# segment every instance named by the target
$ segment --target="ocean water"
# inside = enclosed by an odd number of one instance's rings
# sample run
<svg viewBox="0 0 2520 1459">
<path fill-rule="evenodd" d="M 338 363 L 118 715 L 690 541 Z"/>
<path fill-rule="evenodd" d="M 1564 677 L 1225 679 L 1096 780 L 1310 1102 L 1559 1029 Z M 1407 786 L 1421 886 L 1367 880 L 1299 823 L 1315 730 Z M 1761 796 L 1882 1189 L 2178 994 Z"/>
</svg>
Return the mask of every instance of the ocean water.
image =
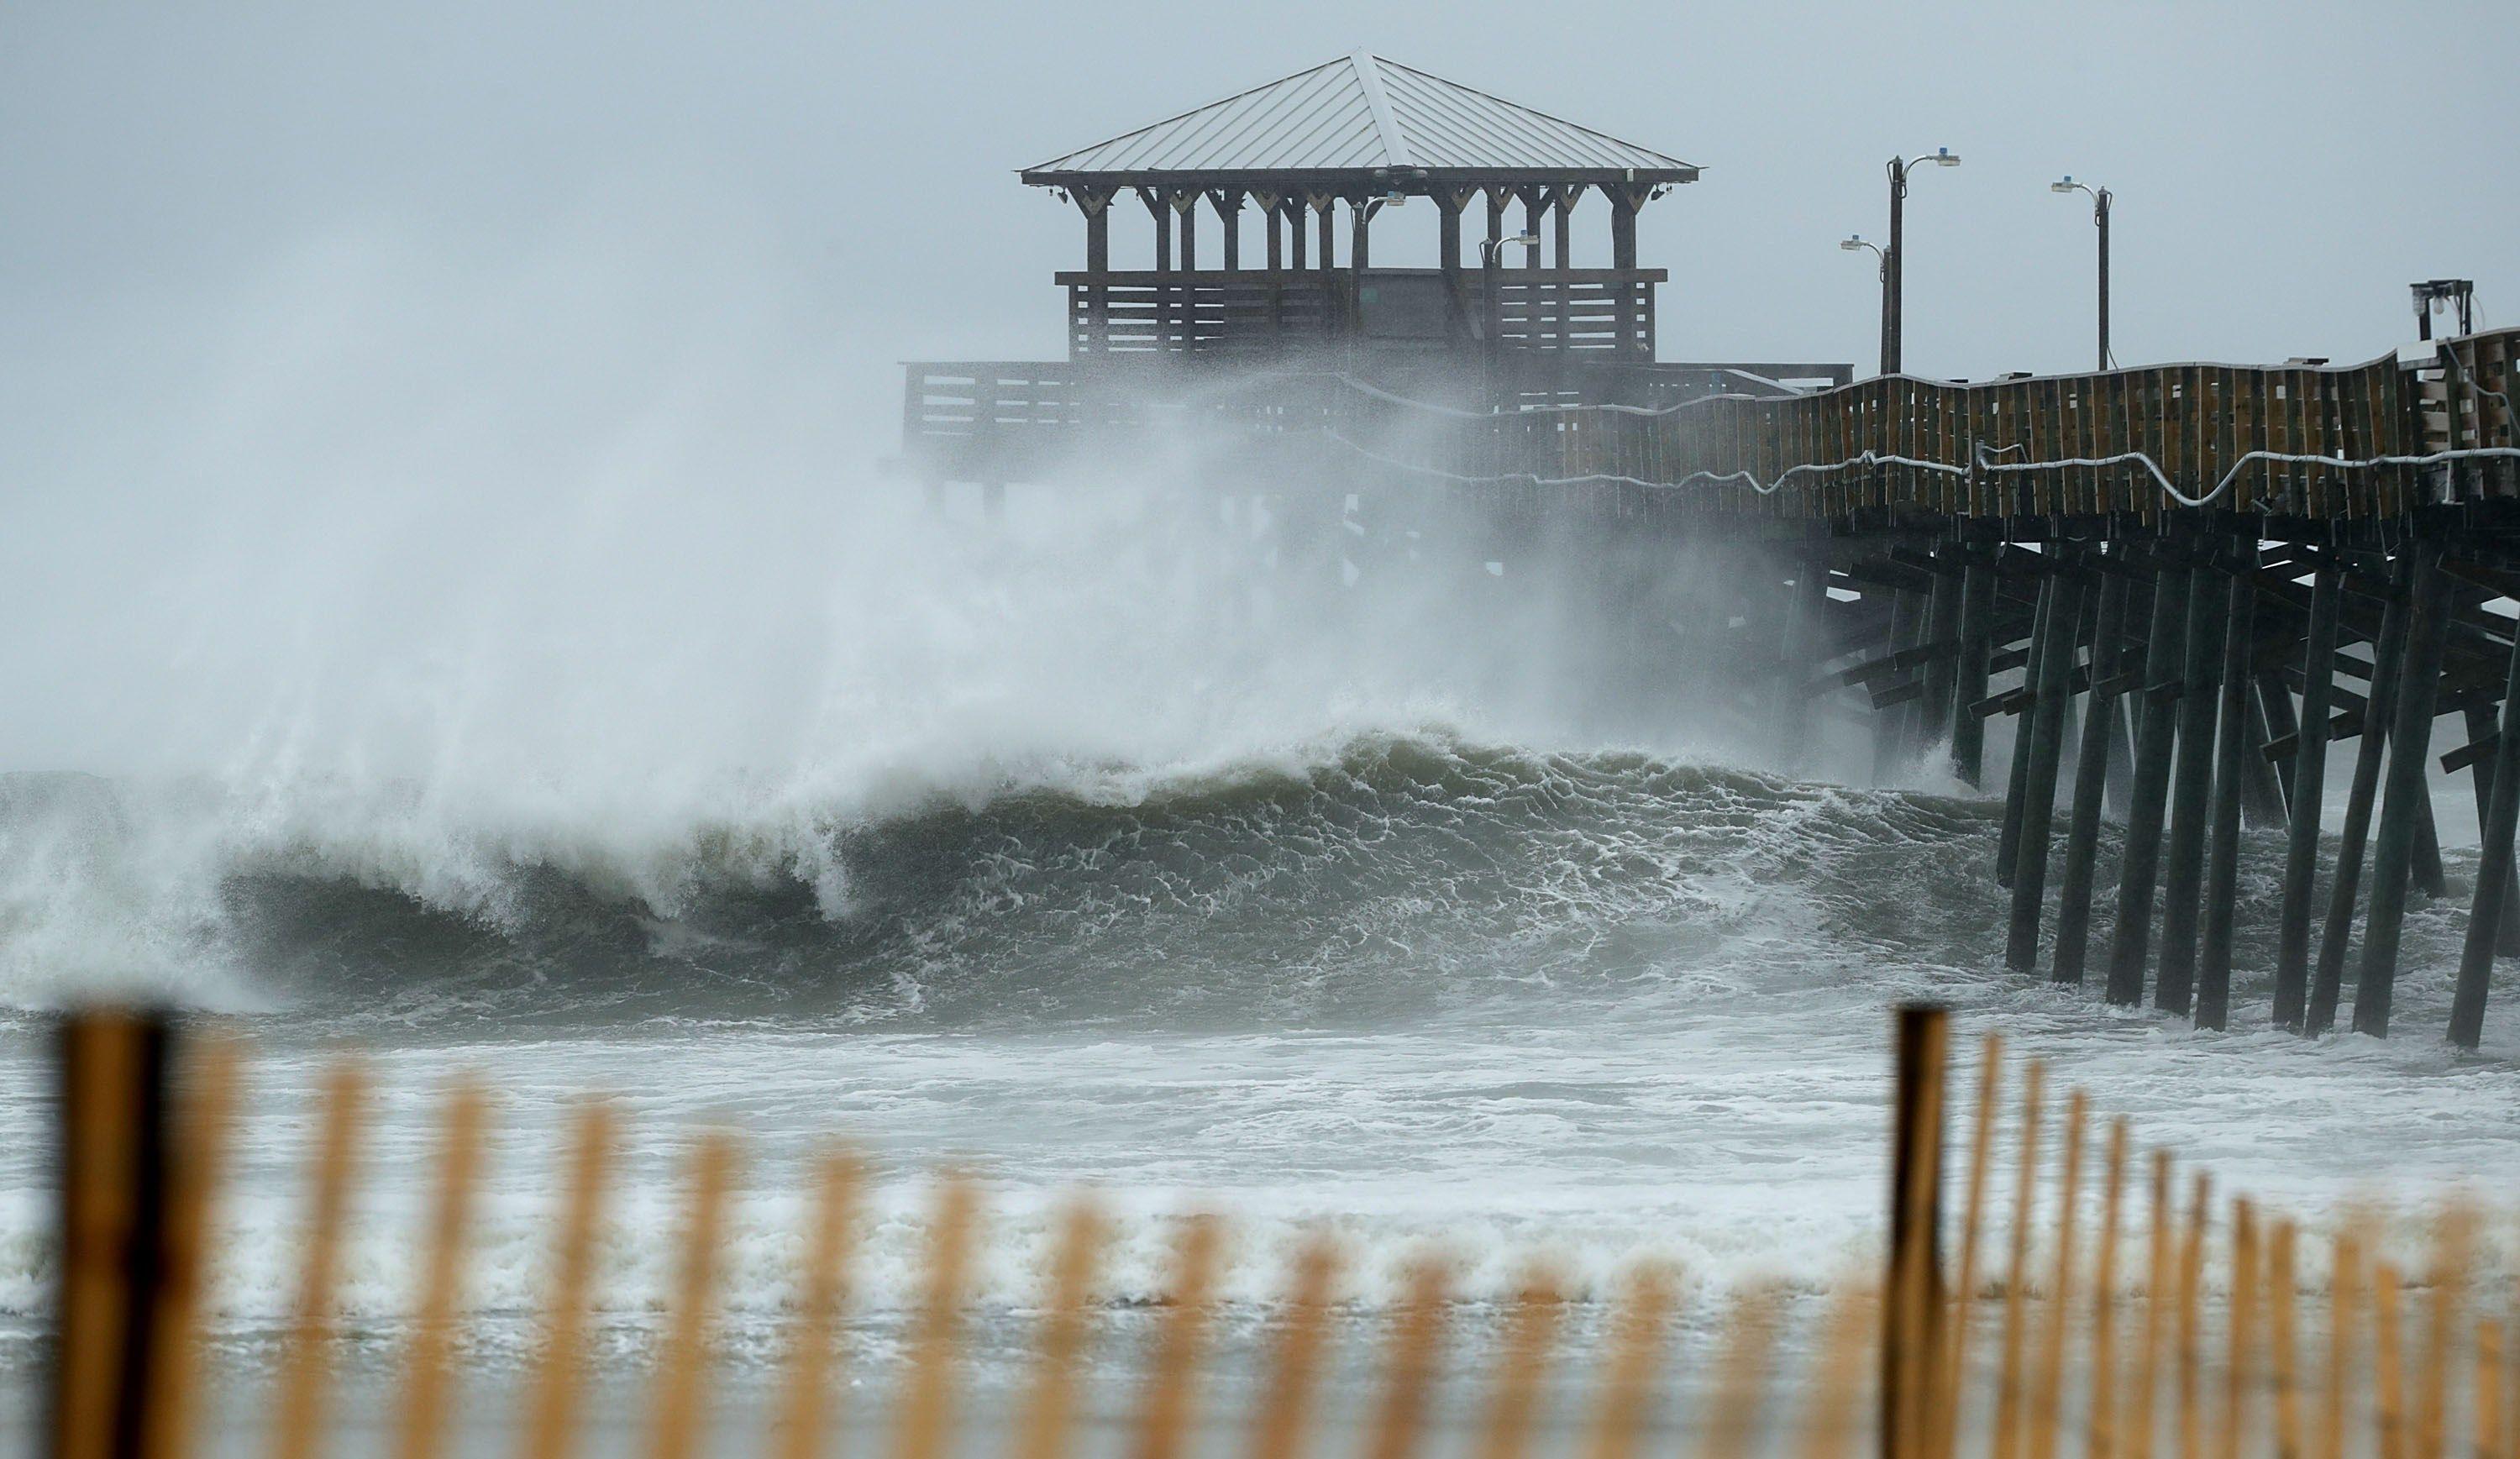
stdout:
<svg viewBox="0 0 2520 1459">
<path fill-rule="evenodd" d="M 1956 1008 L 1962 1110 L 1984 1030 L 2236 1190 L 2326 1228 L 2352 1201 L 2375 1203 L 2410 1252 L 2433 1200 L 2457 1188 L 2507 1203 L 2520 1171 L 2520 1001 L 2498 990 L 2482 1053 L 2456 1058 L 2439 1043 L 2465 890 L 2411 913 L 2394 1041 L 2267 1031 L 2278 836 L 2257 833 L 2244 852 L 2234 1033 L 2218 1034 L 2002 972 L 1995 805 L 1922 766 L 1889 788 L 1853 785 L 1869 753 L 1851 720 L 1822 716 L 1813 762 L 1774 764 L 1750 676 L 1701 610 L 1736 585 L 1718 558 L 1626 595 L 1595 554 L 1550 551 L 1499 571 L 1428 534 L 1302 561 L 1238 510 L 1132 489 L 987 527 L 892 504 L 671 552 L 652 524 L 595 551 L 567 511 L 519 527 L 557 560 L 434 527 L 396 541 L 393 570 L 238 574 L 215 610 L 161 604 L 167 657 L 126 618 L 92 638 L 96 674 L 19 738 L 0 812 L 0 1361 L 23 1384 L 55 1273 L 46 1137 L 50 1012 L 100 995 L 166 999 L 248 1039 L 248 1110 L 209 1276 L 213 1362 L 245 1382 L 268 1371 L 290 1304 L 318 1081 L 351 1050 L 377 1081 L 339 1302 L 355 1372 L 389 1371 L 409 1305 L 442 1088 L 469 1073 L 495 1092 L 496 1132 L 468 1287 L 470 1382 L 504 1393 L 528 1358 L 566 1119 L 587 1095 L 617 1102 L 627 1157 L 601 1249 L 599 1368 L 634 1384 L 669 1285 L 681 1156 L 699 1129 L 739 1129 L 746 1154 L 725 1253 L 725 1368 L 739 1387 L 772 1370 L 794 1298 L 805 1161 L 832 1138 L 869 1155 L 879 1176 L 853 1269 L 857 1371 L 881 1372 L 916 1296 L 933 1172 L 951 1164 L 980 1178 L 986 1204 L 973 1306 L 982 1376 L 1012 1381 L 1058 1210 L 1082 1191 L 1118 1216 L 1101 1364 L 1126 1372 L 1185 1214 L 1227 1218 L 1226 1348 L 1246 1366 L 1302 1234 L 1330 1230 L 1346 1255 L 1342 1310 L 1361 1353 L 1412 1259 L 1446 1259 L 1466 1332 L 1542 1258 L 1587 1304 L 1578 1348 L 1635 1262 L 1676 1261 L 1699 1336 L 1732 1294 L 1765 1282 L 1818 1300 L 1880 1261 L 1891 1007 L 1920 997 Z"/>
</svg>

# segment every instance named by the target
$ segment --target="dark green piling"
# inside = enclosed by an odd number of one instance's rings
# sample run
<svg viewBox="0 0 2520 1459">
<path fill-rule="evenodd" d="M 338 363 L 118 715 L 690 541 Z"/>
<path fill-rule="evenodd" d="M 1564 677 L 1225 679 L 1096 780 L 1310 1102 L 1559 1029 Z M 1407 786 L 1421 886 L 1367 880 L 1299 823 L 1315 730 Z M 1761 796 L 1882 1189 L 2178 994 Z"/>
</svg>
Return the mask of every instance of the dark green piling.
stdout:
<svg viewBox="0 0 2520 1459">
<path fill-rule="evenodd" d="M 2017 865 L 2022 811 L 2028 794 L 2030 711 L 2026 708 L 2013 715 L 2006 796 L 1996 858 L 1998 885 L 2010 888 Z M 2056 598 L 2049 590 L 2051 574 L 2044 576 L 2035 604 L 2022 684 L 2025 688 L 2035 689 L 2042 674 L 2044 653 L 2048 638 L 2048 626 Z"/>
<path fill-rule="evenodd" d="M 2427 775 L 2431 730 L 2449 627 L 2449 584 L 2439 569 L 2439 546 L 2420 542 L 2413 551 L 2410 571 L 2408 625 L 2393 715 L 2389 765 L 2372 866 L 2371 900 L 2360 963 L 2353 1021 L 2355 1031 L 2381 1038 L 2387 1035 L 2406 906 L 2410 887 L 2418 802 L 2428 803 Z"/>
<path fill-rule="evenodd" d="M 2220 631 L 2227 594 L 2219 573 L 2208 563 L 2200 563 L 2190 573 L 2184 642 L 2183 693 L 2180 702 L 2178 757 L 2172 791 L 2172 818 L 2164 867 L 2165 889 L 2161 956 L 2155 991 L 2155 1007 L 2183 1015 L 2191 1011 L 2202 895 L 2202 876 L 2211 802 L 2215 722 L 2219 708 Z"/>
<path fill-rule="evenodd" d="M 2111 571 L 2100 587 L 2096 608 L 2086 729 L 2077 751 L 2051 973 L 2054 982 L 2080 984 L 2086 975 L 2093 875 L 2099 824 L 2118 741 L 2108 727 L 2123 723 L 2114 694 L 2106 685 L 2124 671 L 2123 638 L 2131 588 L 2123 571 Z"/>
<path fill-rule="evenodd" d="M 2033 702 L 2023 721 L 2027 733 L 2028 761 L 2015 863 L 2006 954 L 2007 965 L 2017 971 L 2030 971 L 2036 964 L 2060 754 L 2071 698 L 2075 637 L 2080 609 L 2081 577 L 2070 565 L 2060 564 L 2050 571 L 2045 589 L 2044 635 L 2037 652 Z"/>
<path fill-rule="evenodd" d="M 2479 1046 L 2494 960 L 2512 915 L 2520 910 L 2520 895 L 2513 892 L 2515 829 L 2520 829 L 2520 638 L 2515 638 L 2494 749 L 2479 765 L 2480 782 L 2487 787 L 2481 829 L 2477 880 L 2448 1027 L 2449 1041 L 2467 1050 Z M 2472 722 L 2471 738 L 2482 738 Z"/>
<path fill-rule="evenodd" d="M 2406 651 L 2408 615 L 2403 572 L 2393 577 L 2394 585 L 2374 649 L 2370 684 L 2322 929 L 2305 1015 L 2305 1033 L 2315 1036 L 2327 1032 L 2334 1024 L 2375 798 L 2387 741 L 2384 727 L 2392 714 L 2401 662 Z"/>
<path fill-rule="evenodd" d="M 2338 624 L 2339 568 L 2330 560 L 2321 562 L 2315 580 L 2304 647 L 2304 683 L 2290 782 L 2287 856 L 2279 916 L 2273 998 L 2275 1025 L 2297 1031 L 2303 1027 L 2310 962 L 2310 925 L 2315 890 Z"/>
<path fill-rule="evenodd" d="M 2234 572 L 2227 590 L 2215 768 L 2203 912 L 2203 933 L 2193 1017 L 2197 1028 L 2222 1029 L 2228 1026 L 2244 765 L 2252 757 L 2261 768 L 2266 765 L 2248 701 L 2256 688 L 2248 667 L 2254 637 L 2256 543 L 2244 541 L 2235 551 Z"/>
<path fill-rule="evenodd" d="M 2176 725 L 2177 702 L 2182 671 L 2187 569 L 2166 551 L 2157 558 L 2138 719 L 2129 815 L 2120 870 L 2117 918 L 2112 941 L 2106 996 L 2111 1003 L 2133 1005 L 2142 999 Z"/>
<path fill-rule="evenodd" d="M 1961 583 L 1958 641 L 1953 695 L 1952 759 L 1955 775 L 1973 788 L 1983 787 L 1983 756 L 1986 721 L 1966 708 L 1986 697 L 1995 609 L 1995 572 L 1982 553 L 1968 551 Z"/>
</svg>

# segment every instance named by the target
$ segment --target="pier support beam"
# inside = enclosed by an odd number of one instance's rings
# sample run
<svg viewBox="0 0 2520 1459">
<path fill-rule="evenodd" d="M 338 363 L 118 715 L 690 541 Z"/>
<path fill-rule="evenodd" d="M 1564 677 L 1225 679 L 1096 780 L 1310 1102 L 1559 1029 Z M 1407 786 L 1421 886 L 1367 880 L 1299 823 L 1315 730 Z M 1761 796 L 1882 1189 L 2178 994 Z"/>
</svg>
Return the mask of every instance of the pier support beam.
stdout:
<svg viewBox="0 0 2520 1459">
<path fill-rule="evenodd" d="M 1874 750 L 1871 779 L 1876 786 L 1889 783 L 1904 770 L 1910 757 L 1906 730 L 1911 718 L 1912 704 L 1904 702 L 1876 711 L 1874 722 Z M 1884 652 L 1893 655 L 1915 646 L 1922 641 L 1921 607 L 1917 595 L 1905 591 L 1894 591 L 1891 596 L 1891 612 Z"/>
<path fill-rule="evenodd" d="M 2203 941 L 2193 1017 L 2196 1028 L 2224 1029 L 2228 1024 L 2244 770 L 2251 757 L 2262 772 L 2266 766 L 2249 702 L 2255 687 L 2248 666 L 2254 640 L 2256 542 L 2239 544 L 2227 593 L 2212 813 L 2205 889 Z"/>
<path fill-rule="evenodd" d="M 2489 759 L 2477 767 L 2486 790 L 2486 807 L 2481 817 L 2480 849 L 2474 897 L 2465 933 L 2447 1035 L 2452 1044 L 2467 1050 L 2478 1047 L 2495 957 L 2520 901 L 2512 892 L 2515 830 L 2520 830 L 2520 638 L 2515 638 L 2500 711 L 2498 732 Z M 2482 738 L 2471 724 L 2471 738 Z"/>
<path fill-rule="evenodd" d="M 2124 628 L 2131 589 L 2123 571 L 2113 571 L 2102 581 L 2097 601 L 2090 673 L 2092 685 L 2083 737 L 2078 745 L 2051 973 L 2053 982 L 2080 984 L 2085 978 L 2093 876 L 2099 827 L 2117 738 L 2110 728 L 2120 722 L 2115 693 L 2105 686 L 2122 672 Z"/>
<path fill-rule="evenodd" d="M 2407 645 L 2393 716 L 2389 765 L 2373 867 L 2372 895 L 2359 969 L 2353 1023 L 2355 1031 L 2384 1038 L 2388 1030 L 2405 907 L 2410 886 L 2418 800 L 2428 802 L 2427 773 L 2431 730 L 2449 627 L 2449 585 L 2440 570 L 2441 550 L 2434 544 L 2418 542 L 2411 555 Z"/>
<path fill-rule="evenodd" d="M 2221 645 L 2219 635 L 2226 595 L 2225 586 L 2209 560 L 2191 568 L 2188 585 L 2182 696 L 2179 707 L 2177 761 L 2173 786 L 2171 828 L 2164 871 L 2168 899 L 2163 912 L 2162 947 L 2154 1005 L 2162 1010 L 2185 1015 L 2191 1011 L 2197 955 L 2204 855 L 2211 799 Z"/>
<path fill-rule="evenodd" d="M 2006 954 L 2007 965 L 2017 971 L 2030 971 L 2036 964 L 2061 746 L 2072 694 L 2075 638 L 2080 608 L 2081 583 L 2074 569 L 2059 563 L 2050 569 L 2044 590 L 2046 623 L 2036 657 L 2033 701 L 2023 718 L 2027 738 L 2027 774 L 2020 778 L 2025 792 L 2019 822 Z"/>
<path fill-rule="evenodd" d="M 2310 956 L 2310 922 L 2315 892 L 2338 626 L 2339 569 L 2332 559 L 2322 560 L 2315 578 L 2304 648 L 2304 684 L 2290 783 L 2287 854 L 2280 907 L 2273 996 L 2273 1020 L 2278 1027 L 2298 1031 L 2304 1027 Z"/>
<path fill-rule="evenodd" d="M 1958 568 L 1960 551 L 1956 544 L 1943 544 L 1934 553 L 1938 565 L 1929 597 L 1924 641 L 1938 647 L 1954 644 L 1958 635 L 1963 580 Z M 1924 694 L 1919 709 L 1920 747 L 1929 751 L 1944 744 L 1952 732 L 1958 661 L 1955 652 L 1939 652 L 1923 668 Z"/>
<path fill-rule="evenodd" d="M 2520 956 L 2520 874 L 2506 872 L 2495 951 L 2498 956 Z M 2472 763 L 2471 774 L 2480 829 L 2486 825 L 2491 815 L 2492 789 L 2498 761 L 2491 752 Z M 2487 703 L 2471 702 L 2462 713 L 2470 742 L 2493 740 L 2498 745 L 2496 709 Z"/>
<path fill-rule="evenodd" d="M 2374 646 L 2372 672 L 2340 837 L 2339 848 L 2305 1016 L 2304 1033 L 2317 1037 L 2333 1026 L 2341 995 L 2341 983 L 2387 737 L 2383 727 L 2391 716 L 2407 640 L 2407 604 L 2402 572 L 2383 615 L 2379 638 Z"/>
<path fill-rule="evenodd" d="M 2112 942 L 2106 996 L 2111 1003 L 2134 1005 L 2142 1000 L 2175 731 L 2176 698 L 2182 670 L 2187 571 L 2166 552 L 2157 559 L 2141 693 L 2128 822 L 2121 862 L 2117 919 Z"/>
<path fill-rule="evenodd" d="M 2023 810 L 2029 787 L 2032 708 L 2026 707 L 2010 718 L 2013 726 L 2007 774 L 2007 789 L 1997 853 L 1997 880 L 2000 886 L 2011 888 L 2017 866 Z M 2035 696 L 2050 637 L 2048 627 L 2056 601 L 2052 572 L 2044 577 L 2035 604 L 2022 684 Z"/>
<path fill-rule="evenodd" d="M 1990 669 L 1992 626 L 1995 610 L 1995 573 L 1980 553 L 1966 553 L 1960 591 L 1958 644 L 1953 694 L 1952 764 L 1957 776 L 1973 788 L 1982 788 L 1985 720 L 1966 708 L 1986 696 Z"/>
</svg>

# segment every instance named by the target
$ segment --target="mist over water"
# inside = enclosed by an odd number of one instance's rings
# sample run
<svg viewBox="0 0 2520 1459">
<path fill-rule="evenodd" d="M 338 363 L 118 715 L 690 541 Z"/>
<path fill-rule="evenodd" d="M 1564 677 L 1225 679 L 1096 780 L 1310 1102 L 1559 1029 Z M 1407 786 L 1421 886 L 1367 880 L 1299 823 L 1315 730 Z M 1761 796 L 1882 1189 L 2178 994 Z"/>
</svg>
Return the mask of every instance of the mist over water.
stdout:
<svg viewBox="0 0 2520 1459">
<path fill-rule="evenodd" d="M 2436 1046 L 2464 890 L 2412 917 L 2397 1042 L 2214 1034 L 2002 974 L 1994 807 L 1920 770 L 1902 788 L 1853 788 L 1870 756 L 1853 722 L 1821 721 L 1816 763 L 1786 775 L 1746 697 L 1753 670 L 1685 646 L 1632 651 L 1744 581 L 1710 553 L 1633 588 L 1633 560 L 1603 542 L 1557 541 L 1492 572 L 1482 523 L 1435 515 L 1416 540 L 1284 536 L 1249 502 L 1221 503 L 1163 449 L 1016 494 L 1004 523 L 880 470 L 890 427 L 814 425 L 826 376 L 787 339 L 775 301 L 714 291 L 656 322 L 653 277 L 562 243 L 487 285 L 348 240 L 317 247 L 248 310 L 148 447 L 107 444 L 69 491 L 11 508 L 0 671 L 22 693 L 0 738 L 0 1304 L 22 1356 L 53 1272 L 41 1124 L 44 1013 L 78 998 L 138 993 L 233 1018 L 254 1039 L 253 1125 L 214 1278 L 215 1323 L 232 1361 L 264 1361 L 285 1304 L 314 1082 L 340 1042 L 372 1050 L 382 1096 L 344 1300 L 360 1342 L 391 1350 L 443 1079 L 478 1069 L 504 1106 L 476 1289 L 483 1364 L 513 1366 L 538 1286 L 560 1127 L 576 1094 L 613 1092 L 630 1120 L 629 1207 L 608 1237 L 603 1308 L 631 1367 L 663 1294 L 676 1155 L 695 1127 L 736 1122 L 756 1151 L 729 1254 L 738 1349 L 769 1354 L 798 1257 L 800 1159 L 826 1133 L 859 1141 L 884 1168 L 861 1298 L 879 1335 L 910 1299 L 927 1167 L 959 1157 L 991 1182 L 981 1307 L 1016 1332 L 1057 1199 L 1088 1183 L 1127 1218 L 1112 1294 L 1156 1295 L 1171 1216 L 1207 1205 L 1236 1219 L 1235 1311 L 1260 1310 L 1295 1232 L 1326 1223 L 1350 1243 L 1361 1310 L 1377 1308 L 1406 1254 L 1450 1253 L 1473 1301 L 1509 1292 L 1526 1250 L 1553 1252 L 1588 1297 L 1641 1256 L 1671 1256 L 1709 1287 L 1773 1275 L 1810 1291 L 1877 1257 L 1889 1004 L 1929 995 L 1995 1028 L 2240 1188 L 2324 1216 L 2361 1182 L 2510 1184 L 2520 1026 L 2502 998 L 2473 1061 Z M 2241 967 L 2264 969 L 2281 846 L 2260 835 L 2244 854 Z M 2264 975 L 2244 971 L 2234 1026 L 2264 1028 Z"/>
</svg>

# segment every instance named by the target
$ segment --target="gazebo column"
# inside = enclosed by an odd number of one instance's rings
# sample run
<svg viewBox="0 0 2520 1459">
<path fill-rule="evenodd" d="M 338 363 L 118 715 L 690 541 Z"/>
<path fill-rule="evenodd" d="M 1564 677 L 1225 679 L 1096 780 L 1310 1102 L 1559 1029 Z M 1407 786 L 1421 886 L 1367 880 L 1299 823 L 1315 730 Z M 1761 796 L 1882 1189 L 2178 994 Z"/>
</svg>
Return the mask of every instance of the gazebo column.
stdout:
<svg viewBox="0 0 2520 1459">
<path fill-rule="evenodd" d="M 1349 197 L 1351 228 L 1350 265 L 1352 269 L 1360 273 L 1369 267 L 1369 241 L 1372 204 L 1366 195 L 1359 194 Z"/>
<path fill-rule="evenodd" d="M 1470 333 L 1468 323 L 1470 318 L 1462 263 L 1462 214 L 1473 191 L 1446 186 L 1431 190 L 1430 199 L 1437 210 L 1439 222 L 1439 264 L 1451 307 L 1448 332 L 1457 342 Z"/>
<path fill-rule="evenodd" d="M 1282 204 L 1288 235 L 1287 265 L 1291 272 L 1301 273 L 1307 270 L 1308 234 L 1306 227 L 1305 203 L 1300 196 L 1291 196 Z"/>
<path fill-rule="evenodd" d="M 1241 189 L 1211 189 L 1206 196 L 1219 218 L 1222 231 L 1222 268 L 1228 272 L 1239 270 L 1238 218 L 1243 196 Z"/>
<path fill-rule="evenodd" d="M 1512 192 L 1503 185 L 1490 185 L 1486 190 L 1486 237 L 1488 248 L 1482 257 L 1482 297 L 1481 302 L 1483 337 L 1490 340 L 1498 339 L 1501 330 L 1499 300 L 1488 287 L 1493 278 L 1493 270 L 1502 267 L 1502 246 L 1505 236 L 1504 218 Z"/>
<path fill-rule="evenodd" d="M 1637 215 L 1650 189 L 1634 185 L 1604 191 L 1611 208 L 1612 268 L 1626 276 L 1637 270 Z M 1650 344 L 1643 336 L 1642 286 L 1631 278 L 1623 278 L 1618 285 L 1619 300 L 1616 315 L 1620 330 L 1619 354 L 1650 356 Z"/>
<path fill-rule="evenodd" d="M 1089 275 L 1102 276 L 1109 272 L 1108 193 L 1079 188 L 1070 192 L 1086 222 L 1086 269 Z M 1082 352 L 1107 353 L 1109 346 L 1108 287 L 1097 281 L 1086 287 L 1085 317 L 1082 334 L 1073 343 Z"/>
<path fill-rule="evenodd" d="M 1172 211 L 1169 199 L 1163 190 L 1148 187 L 1140 189 L 1142 199 L 1153 218 L 1155 273 L 1168 277 L 1173 271 Z M 1171 290 L 1169 278 L 1159 278 L 1155 288 L 1154 311 L 1155 349 L 1166 350 L 1172 347 Z"/>
<path fill-rule="evenodd" d="M 1554 269 L 1557 273 L 1552 303 L 1552 346 L 1560 351 L 1571 347 L 1571 298 L 1572 283 L 1571 211 L 1585 190 L 1582 183 L 1552 189 Z"/>
<path fill-rule="evenodd" d="M 1328 195 L 1311 194 L 1308 200 L 1317 217 L 1318 268 L 1323 277 L 1321 289 L 1322 331 L 1324 337 L 1333 337 L 1339 332 L 1344 312 L 1340 305 L 1335 286 L 1333 212 L 1335 199 Z"/>
<path fill-rule="evenodd" d="M 1176 310 L 1180 333 L 1180 349 L 1187 352 L 1196 349 L 1197 331 L 1195 272 L 1197 267 L 1196 250 L 1196 219 L 1200 193 L 1193 188 L 1175 191 L 1171 200 L 1180 220 L 1181 275 L 1177 285 L 1179 296 Z"/>
<path fill-rule="evenodd" d="M 1283 333 L 1283 286 L 1282 276 L 1283 253 L 1282 236 L 1282 199 L 1275 192 L 1253 191 L 1249 196 L 1262 217 L 1265 237 L 1267 331 L 1270 341 L 1275 344 Z"/>
</svg>

